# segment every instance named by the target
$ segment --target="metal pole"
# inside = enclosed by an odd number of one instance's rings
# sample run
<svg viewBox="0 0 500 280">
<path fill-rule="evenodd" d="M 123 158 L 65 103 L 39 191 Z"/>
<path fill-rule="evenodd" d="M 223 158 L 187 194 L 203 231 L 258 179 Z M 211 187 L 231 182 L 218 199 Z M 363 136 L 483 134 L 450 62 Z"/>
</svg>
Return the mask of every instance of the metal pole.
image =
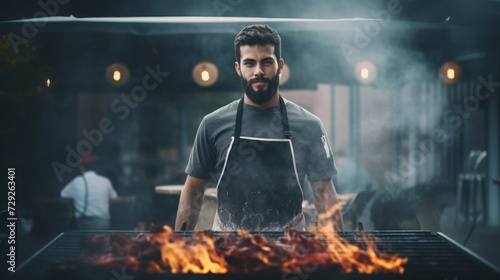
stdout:
<svg viewBox="0 0 500 280">
<path fill-rule="evenodd" d="M 360 104 L 360 99 L 359 86 L 351 86 L 350 101 L 350 151 L 351 157 L 358 167 L 361 166 L 360 163 L 360 112 L 359 108 Z M 355 176 L 355 181 L 354 183 L 357 187 L 359 184 L 359 176 Z M 359 169 L 355 171 L 358 173 Z"/>
<path fill-rule="evenodd" d="M 488 219 L 488 225 L 492 227 L 500 226 L 500 187 L 493 184 L 492 179 L 500 177 L 500 161 L 499 157 L 500 153 L 500 93 L 499 95 L 500 88 L 496 87 L 490 92 L 490 96 L 487 102 L 487 140 L 488 154 L 487 158 L 488 164 L 487 181 L 486 183 L 488 191 L 488 211 L 487 215 Z M 500 81 L 500 76 L 497 65 L 499 61 L 498 56 L 491 52 L 492 57 L 491 61 L 492 78 L 493 81 Z"/>
</svg>

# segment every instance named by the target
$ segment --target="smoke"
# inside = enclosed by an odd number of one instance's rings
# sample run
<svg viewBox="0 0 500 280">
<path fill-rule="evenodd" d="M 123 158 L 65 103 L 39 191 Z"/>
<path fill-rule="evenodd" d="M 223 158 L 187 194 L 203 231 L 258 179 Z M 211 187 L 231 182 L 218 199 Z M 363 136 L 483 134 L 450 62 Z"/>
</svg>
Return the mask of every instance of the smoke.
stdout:
<svg viewBox="0 0 500 280">
<path fill-rule="evenodd" d="M 287 30 L 281 33 L 283 40 L 283 57 L 290 67 L 290 81 L 282 88 L 289 89 L 306 89 L 324 83 L 332 85 L 336 103 L 341 103 L 349 107 L 345 115 L 333 112 L 335 122 L 347 122 L 348 130 L 333 130 L 333 145 L 337 144 L 336 135 L 349 135 L 348 147 L 333 147 L 352 150 L 351 156 L 359 155 L 360 168 L 365 168 L 378 182 L 378 187 L 382 190 L 392 186 L 403 189 L 414 189 L 417 184 L 428 181 L 439 174 L 434 162 L 440 157 L 440 148 L 452 141 L 451 134 L 445 137 L 440 129 L 444 130 L 442 113 L 448 104 L 445 87 L 439 76 L 439 64 L 446 59 L 441 54 L 440 36 L 448 33 L 438 25 L 431 25 L 441 31 L 431 31 L 430 25 L 398 20 L 398 16 L 406 10 L 402 5 L 388 9 L 374 10 L 372 14 L 378 15 L 382 19 L 375 20 L 351 19 L 339 20 L 328 25 L 323 23 L 305 25 L 303 32 L 294 32 Z M 376 78 L 370 83 L 366 83 L 356 69 L 356 64 L 367 60 L 376 67 Z M 418 191 L 407 191 L 411 201 L 417 201 Z M 347 95 L 340 95 L 343 86 L 348 86 Z M 274 24 L 279 32 L 282 25 Z M 408 211 L 416 215 L 414 207 Z M 396 207 L 390 211 L 397 211 Z"/>
<path fill-rule="evenodd" d="M 445 19 L 441 9 L 415 9 L 416 1 L 375 1 L 363 7 L 358 1 L 320 1 L 319 5 L 301 1 L 275 1 L 266 3 L 264 9 L 252 1 L 214 0 L 210 1 L 150 1 L 138 4 L 130 2 L 119 5 L 94 6 L 87 4 L 68 3 L 68 10 L 60 9 L 60 15 L 72 14 L 77 17 L 94 16 L 149 16 L 153 15 L 184 16 L 260 16 L 269 18 L 267 23 L 278 30 L 283 40 L 283 56 L 290 69 L 291 77 L 282 89 L 309 89 L 323 83 L 335 86 L 349 86 L 349 97 L 359 92 L 357 128 L 349 124 L 350 129 L 359 129 L 359 133 L 337 130 L 334 135 L 349 134 L 351 146 L 358 150 L 361 164 L 383 185 L 396 183 L 409 187 L 438 175 L 433 162 L 440 155 L 439 148 L 450 143 L 469 118 L 481 109 L 482 95 L 471 100 L 466 94 L 449 102 L 443 85 L 438 76 L 439 64 L 458 55 L 466 55 L 468 50 L 482 47 L 474 40 L 466 40 L 467 49 L 459 54 L 445 48 L 458 42 L 463 43 L 461 30 L 450 32 L 441 21 Z M 48 51 L 55 59 L 64 88 L 53 78 L 53 83 L 59 98 L 67 93 L 114 94 L 131 91 L 127 88 L 113 88 L 102 81 L 104 68 L 111 63 L 120 62 L 130 67 L 131 78 L 129 85 L 136 85 L 142 82 L 141 64 L 163 64 L 172 75 L 157 92 L 151 94 L 152 103 L 167 103 L 177 107 L 175 113 L 192 108 L 184 117 L 168 117 L 169 111 L 154 122 L 155 117 L 138 116 L 136 121 L 124 125 L 128 131 L 141 131 L 145 139 L 155 134 L 156 126 L 169 124 L 168 136 L 177 144 L 187 146 L 191 144 L 195 133 L 183 136 L 178 127 L 187 124 L 189 131 L 193 131 L 203 115 L 214 109 L 213 104 L 233 100 L 241 91 L 233 64 L 232 41 L 235 34 L 228 34 L 228 30 L 239 30 L 246 22 L 229 24 L 227 29 L 208 32 L 210 24 L 191 25 L 186 29 L 189 34 L 161 36 L 116 36 L 80 34 L 41 36 L 50 26 L 42 27 L 36 38 L 46 42 L 54 40 Z M 219 68 L 220 80 L 211 88 L 199 88 L 191 81 L 192 66 L 203 60 L 214 61 Z M 362 61 L 370 61 L 376 68 L 376 78 L 370 83 L 364 83 L 355 67 Z M 140 137 L 124 133 L 112 135 L 125 148 L 139 145 Z M 304 18 L 339 19 L 331 21 L 279 22 L 276 18 Z M 435 19 L 430 22 L 405 21 L 400 19 L 419 13 L 426 19 Z M 166 174 L 150 183 L 181 183 Z M 164 149 L 165 156 L 157 155 L 162 160 L 183 160 L 181 156 L 170 155 L 170 150 Z M 131 149 L 119 159 L 133 160 L 138 158 Z M 189 107 L 176 94 L 191 97 Z M 83 114 L 94 115 L 90 108 L 80 108 Z M 153 174 L 162 174 L 162 167 L 151 168 Z M 68 121 L 68 131 L 81 131 Z M 58 113 L 61 119 L 67 119 L 65 113 L 62 108 Z M 334 116 L 349 122 L 350 116 L 345 115 Z M 53 145 L 64 147 L 69 144 L 65 140 Z M 106 108 L 99 117 L 105 117 L 110 108 L 98 105 Z M 489 81 L 487 73 L 482 79 Z M 149 112 L 162 112 L 158 108 Z M 90 123 L 88 129 L 96 128 Z"/>
</svg>

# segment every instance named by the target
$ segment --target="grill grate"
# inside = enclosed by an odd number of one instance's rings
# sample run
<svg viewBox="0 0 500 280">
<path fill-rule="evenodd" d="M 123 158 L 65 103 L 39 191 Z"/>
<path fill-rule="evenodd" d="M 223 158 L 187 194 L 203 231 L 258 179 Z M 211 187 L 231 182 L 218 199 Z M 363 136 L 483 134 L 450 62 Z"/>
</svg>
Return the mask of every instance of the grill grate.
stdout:
<svg viewBox="0 0 500 280">
<path fill-rule="evenodd" d="M 332 273 L 335 279 L 439 279 L 500 279 L 500 271 L 495 267 L 441 233 L 432 233 L 428 231 L 369 231 L 369 233 L 377 238 L 377 247 L 382 253 L 396 254 L 410 258 L 405 267 L 405 273 L 401 275 L 380 274 L 376 275 L 342 274 L 335 272 L 326 272 L 305 274 L 298 274 L 294 276 L 274 275 L 266 274 L 238 275 L 238 280 L 245 279 L 259 279 L 332 279 Z M 107 233 L 103 231 L 74 231 L 66 233 L 62 233 L 19 267 L 15 275 L 20 279 L 34 279 L 32 275 L 36 275 L 38 279 L 55 279 L 50 270 L 51 265 L 80 257 L 80 251 L 79 240 L 86 235 L 101 235 Z M 170 275 L 156 275 L 136 275 L 138 280 L 147 279 L 233 279 L 234 275 Z M 361 244 L 358 240 L 359 232 L 342 232 L 338 234 L 352 244 Z M 282 236 L 282 232 L 261 232 L 267 239 L 276 239 Z M 123 273 L 106 271 L 102 275 L 103 279 L 109 280 L 117 277 Z M 118 231 L 132 237 L 137 236 L 140 232 L 132 231 Z M 99 279 L 98 273 L 92 272 L 89 279 Z M 191 232 L 178 232 L 182 236 L 189 237 Z M 216 235 L 229 234 L 237 235 L 235 233 L 216 233 Z M 310 236 L 310 233 L 303 233 Z"/>
</svg>

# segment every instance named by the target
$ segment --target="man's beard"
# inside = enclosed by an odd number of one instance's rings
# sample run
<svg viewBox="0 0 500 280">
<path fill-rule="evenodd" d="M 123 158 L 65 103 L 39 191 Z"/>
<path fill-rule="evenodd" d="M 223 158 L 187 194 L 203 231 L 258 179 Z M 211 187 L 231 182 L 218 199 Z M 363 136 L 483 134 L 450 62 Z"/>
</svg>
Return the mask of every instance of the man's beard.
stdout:
<svg viewBox="0 0 500 280">
<path fill-rule="evenodd" d="M 250 100 L 256 104 L 264 104 L 270 100 L 276 93 L 278 89 L 279 83 L 279 71 L 272 79 L 264 78 L 256 78 L 248 80 L 244 79 L 241 75 L 241 84 L 244 89 L 245 93 Z M 267 82 L 267 89 L 262 89 L 259 87 L 256 91 L 252 87 L 252 83 L 258 81 L 262 81 Z"/>
</svg>

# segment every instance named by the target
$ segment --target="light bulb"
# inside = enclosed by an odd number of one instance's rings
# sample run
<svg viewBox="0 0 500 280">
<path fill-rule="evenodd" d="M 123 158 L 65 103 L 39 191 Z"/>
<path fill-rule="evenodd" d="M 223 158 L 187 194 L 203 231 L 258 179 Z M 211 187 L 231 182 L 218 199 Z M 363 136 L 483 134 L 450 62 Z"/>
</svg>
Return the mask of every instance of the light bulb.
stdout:
<svg viewBox="0 0 500 280">
<path fill-rule="evenodd" d="M 210 73 L 206 70 L 205 70 L 201 72 L 201 79 L 206 82 L 207 81 L 211 80 L 210 79 Z"/>
<path fill-rule="evenodd" d="M 116 69 L 113 73 L 113 80 L 118 81 L 121 79 L 121 72 L 117 70 Z"/>
</svg>

